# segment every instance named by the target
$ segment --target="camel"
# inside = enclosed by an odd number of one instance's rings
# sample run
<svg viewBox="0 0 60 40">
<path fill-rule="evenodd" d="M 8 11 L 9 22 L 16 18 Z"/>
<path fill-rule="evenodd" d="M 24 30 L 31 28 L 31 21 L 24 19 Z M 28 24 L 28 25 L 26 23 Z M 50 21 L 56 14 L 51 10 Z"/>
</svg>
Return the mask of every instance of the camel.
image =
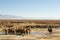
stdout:
<svg viewBox="0 0 60 40">
<path fill-rule="evenodd" d="M 4 28 L 6 29 L 4 29 L 2 30 L 6 33 L 4 34 L 8 34 L 8 29 Z"/>
<path fill-rule="evenodd" d="M 52 33 L 52 27 L 50 25 L 48 28 L 49 33 Z"/>
<path fill-rule="evenodd" d="M 11 28 L 9 29 L 8 30 L 9 35 L 10 34 L 14 34 L 14 30 Z"/>
</svg>

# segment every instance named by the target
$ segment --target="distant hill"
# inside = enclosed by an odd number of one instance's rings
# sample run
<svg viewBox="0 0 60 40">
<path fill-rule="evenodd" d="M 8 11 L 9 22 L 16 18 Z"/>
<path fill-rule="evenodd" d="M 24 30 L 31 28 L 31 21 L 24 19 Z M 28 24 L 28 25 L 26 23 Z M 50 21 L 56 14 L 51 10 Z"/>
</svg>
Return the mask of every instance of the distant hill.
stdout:
<svg viewBox="0 0 60 40">
<path fill-rule="evenodd" d="M 19 20 L 60 20 L 60 19 L 56 18 L 52 18 L 54 19 L 46 17 L 42 17 L 30 18 L 27 17 L 27 18 L 20 16 L 8 15 L 0 15 L 0 19 L 8 19 Z"/>
<path fill-rule="evenodd" d="M 26 18 L 19 16 L 7 15 L 0 15 L 0 19 L 26 19 Z"/>
</svg>

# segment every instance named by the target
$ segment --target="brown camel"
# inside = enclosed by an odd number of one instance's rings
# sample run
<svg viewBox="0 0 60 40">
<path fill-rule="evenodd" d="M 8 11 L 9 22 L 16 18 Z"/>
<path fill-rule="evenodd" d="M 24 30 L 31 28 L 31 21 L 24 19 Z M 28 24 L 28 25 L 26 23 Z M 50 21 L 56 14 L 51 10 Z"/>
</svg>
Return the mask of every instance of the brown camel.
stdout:
<svg viewBox="0 0 60 40">
<path fill-rule="evenodd" d="M 49 33 L 52 33 L 52 27 L 50 25 L 48 28 Z"/>
<path fill-rule="evenodd" d="M 6 33 L 4 34 L 8 34 L 8 29 L 4 28 L 6 29 L 4 29 L 2 30 Z"/>
</svg>

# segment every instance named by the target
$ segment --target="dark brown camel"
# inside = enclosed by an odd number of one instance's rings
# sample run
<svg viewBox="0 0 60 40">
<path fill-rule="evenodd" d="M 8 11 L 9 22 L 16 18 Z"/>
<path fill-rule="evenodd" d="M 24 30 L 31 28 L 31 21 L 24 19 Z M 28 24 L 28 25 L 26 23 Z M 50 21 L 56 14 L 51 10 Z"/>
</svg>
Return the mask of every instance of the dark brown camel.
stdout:
<svg viewBox="0 0 60 40">
<path fill-rule="evenodd" d="M 50 25 L 48 28 L 49 33 L 52 33 L 52 27 Z"/>
<path fill-rule="evenodd" d="M 10 34 L 14 34 L 14 30 L 11 28 L 9 29 L 8 30 L 9 35 Z"/>
</svg>

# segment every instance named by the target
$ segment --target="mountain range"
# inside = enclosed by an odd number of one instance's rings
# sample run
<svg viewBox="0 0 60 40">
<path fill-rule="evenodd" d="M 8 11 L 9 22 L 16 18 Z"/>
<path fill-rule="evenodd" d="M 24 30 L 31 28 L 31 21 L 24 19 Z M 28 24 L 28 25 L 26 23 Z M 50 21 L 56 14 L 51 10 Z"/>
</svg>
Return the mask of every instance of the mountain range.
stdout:
<svg viewBox="0 0 60 40">
<path fill-rule="evenodd" d="M 8 15 L 0 15 L 0 19 L 11 19 L 16 20 L 14 19 L 19 20 L 60 20 L 60 19 L 56 18 L 52 18 L 54 19 L 46 17 L 42 17 L 32 18 L 27 18 L 20 16 Z"/>
<path fill-rule="evenodd" d="M 26 18 L 19 16 L 7 15 L 0 15 L 0 19 L 26 19 Z"/>
</svg>

